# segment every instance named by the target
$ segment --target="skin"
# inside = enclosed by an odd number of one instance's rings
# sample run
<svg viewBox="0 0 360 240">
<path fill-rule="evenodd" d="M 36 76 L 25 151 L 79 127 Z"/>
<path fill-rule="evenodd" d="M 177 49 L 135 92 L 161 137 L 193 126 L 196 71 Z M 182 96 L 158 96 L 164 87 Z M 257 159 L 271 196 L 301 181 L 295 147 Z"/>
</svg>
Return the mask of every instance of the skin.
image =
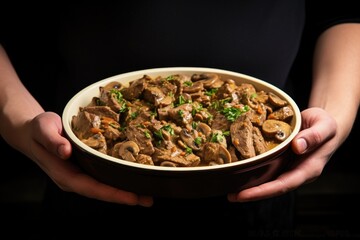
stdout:
<svg viewBox="0 0 360 240">
<path fill-rule="evenodd" d="M 298 156 L 297 160 L 293 163 L 291 167 L 274 180 L 248 189 L 243 190 L 238 193 L 228 195 L 229 201 L 236 202 L 241 202 L 252 201 L 277 196 L 293 190 L 300 187 L 301 185 L 309 183 L 317 179 L 322 173 L 325 166 L 333 154 L 347 138 L 354 123 L 360 102 L 360 45 L 358 44 L 360 40 L 360 24 L 339 24 L 328 29 L 319 37 L 314 54 L 313 73 L 313 82 L 308 107 L 306 110 L 302 111 L 302 128 L 295 138 L 292 142 L 292 149 Z"/>
<path fill-rule="evenodd" d="M 295 163 L 276 179 L 266 183 L 228 195 L 228 200 L 232 202 L 240 202 L 260 200 L 280 195 L 298 188 L 304 184 L 312 182 L 320 176 L 325 166 L 333 154 L 347 138 L 355 120 L 360 100 L 360 31 L 360 24 L 341 24 L 330 28 L 321 35 L 318 41 L 315 53 L 313 83 L 309 104 L 309 108 L 302 112 L 302 129 L 292 143 L 292 149 L 299 156 Z M 10 145 L 30 158 L 64 191 L 74 192 L 90 198 L 122 204 L 150 207 L 153 203 L 152 197 L 146 196 L 141 196 L 106 185 L 87 175 L 67 160 L 72 153 L 71 143 L 62 135 L 62 126 L 60 116 L 52 112 L 46 112 L 26 89 L 20 80 L 11 63 L 5 51 L 0 44 L 0 88 L 3 92 L 0 96 L 0 131 L 1 135 Z"/>
</svg>

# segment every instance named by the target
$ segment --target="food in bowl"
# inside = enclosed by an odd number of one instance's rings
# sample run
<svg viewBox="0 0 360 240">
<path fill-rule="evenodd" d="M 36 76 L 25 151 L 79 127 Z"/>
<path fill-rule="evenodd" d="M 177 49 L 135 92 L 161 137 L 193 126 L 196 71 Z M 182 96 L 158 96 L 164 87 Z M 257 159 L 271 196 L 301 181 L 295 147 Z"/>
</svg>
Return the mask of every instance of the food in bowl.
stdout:
<svg viewBox="0 0 360 240">
<path fill-rule="evenodd" d="M 218 69 L 208 68 L 177 67 L 141 70 L 117 75 L 92 84 L 75 95 L 63 109 L 63 122 L 65 134 L 73 144 L 77 163 L 88 173 L 103 182 L 128 191 L 155 196 L 189 198 L 221 195 L 257 185 L 274 178 L 291 159 L 291 153 L 288 149 L 289 144 L 300 129 L 300 112 L 294 101 L 283 91 L 261 80 L 239 73 Z"/>
<path fill-rule="evenodd" d="M 118 158 L 137 163 L 161 166 L 182 167 L 207 166 L 235 162 L 254 157 L 267 151 L 286 139 L 292 132 L 291 122 L 294 112 L 290 104 L 275 93 L 258 90 L 250 83 L 236 82 L 230 78 L 225 78 L 216 73 L 203 72 L 203 73 L 161 75 L 154 77 L 145 74 L 141 78 L 133 79 L 127 86 L 118 81 L 114 81 L 99 87 L 99 94 L 89 99 L 89 104 L 80 108 L 78 114 L 73 116 L 72 123 L 72 128 L 76 136 L 87 145 L 105 154 Z"/>
</svg>

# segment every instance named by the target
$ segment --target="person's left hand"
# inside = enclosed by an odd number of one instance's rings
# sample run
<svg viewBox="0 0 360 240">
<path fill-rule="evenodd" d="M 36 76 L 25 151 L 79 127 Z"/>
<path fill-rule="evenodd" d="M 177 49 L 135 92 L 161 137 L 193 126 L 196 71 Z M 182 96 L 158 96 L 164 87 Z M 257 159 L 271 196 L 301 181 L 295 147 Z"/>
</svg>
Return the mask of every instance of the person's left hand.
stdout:
<svg viewBox="0 0 360 240">
<path fill-rule="evenodd" d="M 302 118 L 302 129 L 293 140 L 291 146 L 293 151 L 297 156 L 287 169 L 275 179 L 257 186 L 245 189 L 237 193 L 228 194 L 228 200 L 231 202 L 242 202 L 260 200 L 281 195 L 298 188 L 302 185 L 313 181 L 320 176 L 325 166 L 333 154 L 340 144 L 337 135 L 337 125 L 335 119 L 330 116 L 326 111 L 320 108 L 309 108 L 301 112 Z"/>
</svg>

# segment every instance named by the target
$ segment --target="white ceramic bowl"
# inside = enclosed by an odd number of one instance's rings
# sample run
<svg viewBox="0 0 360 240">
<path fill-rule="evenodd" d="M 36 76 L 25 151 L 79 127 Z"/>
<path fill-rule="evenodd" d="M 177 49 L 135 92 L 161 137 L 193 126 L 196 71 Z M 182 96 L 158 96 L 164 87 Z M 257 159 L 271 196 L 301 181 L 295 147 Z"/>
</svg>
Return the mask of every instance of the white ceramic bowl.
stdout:
<svg viewBox="0 0 360 240">
<path fill-rule="evenodd" d="M 72 97 L 65 107 L 62 115 L 64 132 L 73 145 L 75 160 L 86 172 L 102 182 L 129 191 L 152 196 L 183 198 L 195 198 L 221 195 L 258 185 L 275 178 L 292 158 L 292 152 L 289 147 L 291 142 L 300 129 L 301 121 L 300 109 L 290 96 L 280 89 L 262 80 L 240 73 L 220 69 L 191 67 L 170 67 L 164 68 L 148 69 L 121 74 L 101 80 L 88 86 Z M 288 138 L 272 149 L 254 157 L 235 162 L 211 166 L 179 167 L 151 166 L 127 161 L 104 154 L 88 146 L 78 139 L 72 130 L 71 122 L 73 116 L 78 114 L 79 108 L 87 105 L 94 96 L 99 96 L 99 87 L 114 81 L 118 81 L 125 85 L 134 80 L 142 77 L 146 74 L 152 77 L 165 76 L 176 74 L 185 74 L 190 75 L 196 73 L 217 73 L 223 78 L 230 78 L 238 82 L 249 83 L 254 85 L 256 89 L 274 93 L 289 103 L 295 112 L 291 122 L 292 132 Z"/>
</svg>

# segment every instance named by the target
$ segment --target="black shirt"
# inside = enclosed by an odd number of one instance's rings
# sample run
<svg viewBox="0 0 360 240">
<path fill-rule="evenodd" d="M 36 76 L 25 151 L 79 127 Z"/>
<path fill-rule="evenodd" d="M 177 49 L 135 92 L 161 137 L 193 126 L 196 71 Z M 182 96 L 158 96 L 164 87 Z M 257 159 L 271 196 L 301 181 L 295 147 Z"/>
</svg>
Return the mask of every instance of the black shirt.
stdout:
<svg viewBox="0 0 360 240">
<path fill-rule="evenodd" d="M 50 82 L 57 81 L 56 92 L 60 94 L 57 111 L 61 111 L 66 102 L 79 90 L 91 83 L 113 75 L 130 71 L 156 67 L 175 66 L 214 67 L 245 73 L 283 87 L 298 50 L 304 25 L 305 9 L 303 1 L 232 1 L 228 2 L 184 1 L 153 1 L 139 3 L 133 2 L 105 4 L 72 4 L 68 6 L 49 7 L 42 10 L 33 6 L 31 11 L 18 8 L 11 19 L 20 17 L 25 20 L 8 29 L 18 43 L 16 47 L 19 53 L 27 56 L 21 59 L 27 69 L 41 78 L 45 74 L 42 85 L 46 86 Z M 34 81 L 32 76 L 26 75 L 24 81 Z"/>
</svg>

